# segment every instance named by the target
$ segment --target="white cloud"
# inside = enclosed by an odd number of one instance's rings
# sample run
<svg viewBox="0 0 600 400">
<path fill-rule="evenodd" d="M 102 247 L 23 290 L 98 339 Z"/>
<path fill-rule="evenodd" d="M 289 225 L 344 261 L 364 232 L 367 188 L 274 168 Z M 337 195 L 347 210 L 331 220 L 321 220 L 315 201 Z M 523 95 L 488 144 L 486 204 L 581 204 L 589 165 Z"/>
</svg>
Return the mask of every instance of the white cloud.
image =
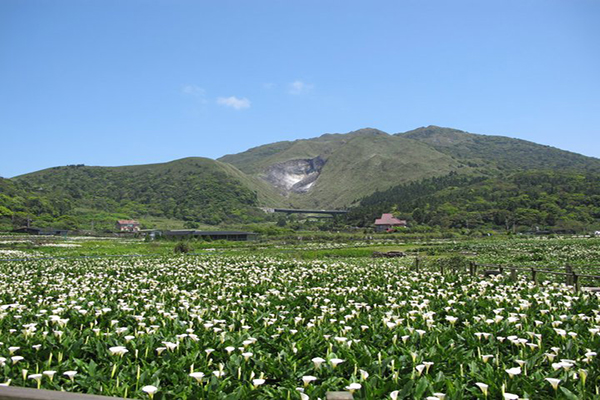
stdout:
<svg viewBox="0 0 600 400">
<path fill-rule="evenodd" d="M 306 83 L 302 81 L 298 80 L 295 81 L 289 84 L 289 93 L 293 95 L 299 95 L 304 94 L 310 92 L 314 88 L 313 84 Z"/>
<path fill-rule="evenodd" d="M 249 108 L 251 104 L 248 98 L 238 98 L 235 96 L 231 96 L 229 97 L 219 97 L 216 102 L 221 105 L 233 108 L 237 110 L 240 110 L 245 108 Z"/>
<path fill-rule="evenodd" d="M 182 87 L 182 93 L 198 97 L 202 97 L 207 93 L 204 89 L 200 87 L 195 85 L 190 84 Z"/>
</svg>

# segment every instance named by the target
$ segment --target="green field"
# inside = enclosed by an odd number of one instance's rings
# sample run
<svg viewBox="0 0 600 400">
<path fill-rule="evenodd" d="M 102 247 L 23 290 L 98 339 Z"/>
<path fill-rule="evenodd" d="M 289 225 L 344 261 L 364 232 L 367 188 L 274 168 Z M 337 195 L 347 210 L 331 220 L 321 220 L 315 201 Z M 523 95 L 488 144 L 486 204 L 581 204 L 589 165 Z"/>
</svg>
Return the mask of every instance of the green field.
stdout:
<svg viewBox="0 0 600 400">
<path fill-rule="evenodd" d="M 507 275 L 488 278 L 458 270 L 462 262 L 474 261 L 507 265 L 520 264 L 555 267 L 571 262 L 576 270 L 600 265 L 600 240 L 592 238 L 557 238 L 545 240 L 439 240 L 405 243 L 393 241 L 204 243 L 191 241 L 192 253 L 173 255 L 174 242 L 75 238 L 49 241 L 35 238 L 26 243 L 4 236 L 0 256 L 6 260 L 14 250 L 30 257 L 28 261 L 0 261 L 0 384 L 145 399 L 156 389 L 153 399 L 324 399 L 327 391 L 353 391 L 355 399 L 437 399 L 518 398 L 600 399 L 600 367 L 596 353 L 600 345 L 600 296 L 586 292 L 575 292 L 561 280 L 543 276 L 536 284 L 524 273 L 514 281 Z M 403 250 L 408 256 L 397 259 L 372 259 L 372 251 Z M 414 266 L 417 256 L 422 262 L 418 273 Z M 112 255 L 140 255 L 136 257 L 108 257 Z M 456 266 L 440 271 L 439 265 Z"/>
</svg>

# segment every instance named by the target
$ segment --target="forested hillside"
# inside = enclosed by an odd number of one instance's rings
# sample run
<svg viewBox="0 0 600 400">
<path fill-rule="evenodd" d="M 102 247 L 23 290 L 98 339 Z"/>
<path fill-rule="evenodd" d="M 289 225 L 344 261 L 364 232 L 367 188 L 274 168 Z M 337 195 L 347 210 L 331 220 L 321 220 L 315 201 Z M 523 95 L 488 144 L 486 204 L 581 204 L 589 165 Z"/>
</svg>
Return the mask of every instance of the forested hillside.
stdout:
<svg viewBox="0 0 600 400">
<path fill-rule="evenodd" d="M 0 178 L 0 227 L 5 230 L 10 229 L 14 226 L 26 225 L 28 218 L 36 217 L 43 221 L 53 221 L 67 215 L 72 209 L 72 202 L 69 198 L 58 193 L 52 194 L 38 194 L 34 193 L 25 185 L 4 178 Z"/>
<path fill-rule="evenodd" d="M 22 176 L 6 182 L 0 192 L 4 199 L 3 210 L 5 224 L 8 214 L 34 218 L 36 225 L 46 225 L 52 223 L 56 226 L 71 228 L 86 226 L 94 219 L 101 224 L 113 224 L 116 217 L 127 218 L 154 217 L 214 225 L 227 222 L 261 221 L 265 215 L 257 209 L 259 194 L 252 189 L 261 184 L 251 182 L 232 166 L 201 158 L 189 158 L 169 163 L 126 167 L 97 167 L 77 166 L 57 167 Z"/>
<path fill-rule="evenodd" d="M 371 226 L 375 217 L 385 212 L 392 212 L 409 220 L 412 226 L 425 225 L 446 228 L 490 228 L 512 230 L 525 230 L 548 229 L 559 231 L 576 231 L 596 229 L 600 226 L 600 175 L 533 171 L 494 177 L 466 177 L 452 173 L 446 176 L 394 187 L 388 190 L 376 193 L 363 199 L 358 207 L 352 209 L 348 217 L 351 223 L 363 226 Z"/>
</svg>

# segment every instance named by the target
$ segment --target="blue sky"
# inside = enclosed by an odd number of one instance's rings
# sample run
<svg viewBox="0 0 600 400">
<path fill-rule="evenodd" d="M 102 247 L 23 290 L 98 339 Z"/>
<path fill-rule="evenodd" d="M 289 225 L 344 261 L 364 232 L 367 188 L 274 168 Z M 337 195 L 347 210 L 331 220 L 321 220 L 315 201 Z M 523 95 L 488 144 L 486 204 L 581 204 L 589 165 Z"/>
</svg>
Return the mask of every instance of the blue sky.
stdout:
<svg viewBox="0 0 600 400">
<path fill-rule="evenodd" d="M 357 1 L 314 0 L 244 1 L 138 0 L 1 0 L 0 5 L 0 176 L 9 177 L 43 168 L 65 164 L 116 165 L 162 162 L 189 156 L 217 157 L 263 144 L 372 127 L 393 133 L 428 125 L 448 126 L 472 132 L 517 137 L 600 158 L 600 1 L 590 0 Z"/>
</svg>

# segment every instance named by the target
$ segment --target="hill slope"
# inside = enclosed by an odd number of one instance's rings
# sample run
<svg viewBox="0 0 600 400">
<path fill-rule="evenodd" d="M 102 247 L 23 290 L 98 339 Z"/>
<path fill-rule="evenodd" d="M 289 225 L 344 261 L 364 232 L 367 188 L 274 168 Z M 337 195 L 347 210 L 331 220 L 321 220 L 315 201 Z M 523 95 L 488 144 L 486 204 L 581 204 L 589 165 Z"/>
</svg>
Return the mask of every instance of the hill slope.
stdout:
<svg viewBox="0 0 600 400">
<path fill-rule="evenodd" d="M 312 139 L 283 142 L 257 147 L 236 155 L 227 155 L 218 160 L 230 163 L 243 171 L 276 187 L 287 198 L 290 205 L 298 207 L 337 208 L 351 205 L 358 199 L 378 190 L 382 190 L 398 184 L 432 176 L 439 176 L 462 167 L 462 163 L 428 145 L 414 140 L 398 137 L 373 129 L 364 129 L 346 134 L 328 134 Z"/>
<path fill-rule="evenodd" d="M 363 199 L 360 205 L 349 212 L 349 218 L 352 223 L 364 226 L 371 226 L 374 218 L 382 213 L 392 211 L 410 220 L 412 225 L 421 224 L 446 228 L 471 228 L 488 227 L 511 229 L 518 227 L 529 230 L 539 227 L 567 231 L 593 230 L 600 227 L 600 174 L 592 173 L 584 174 L 557 172 L 528 171 L 508 174 L 489 178 L 460 176 L 455 174 L 425 180 L 395 187 L 385 191 L 376 193 Z"/>
<path fill-rule="evenodd" d="M 68 199 L 74 209 L 95 210 L 109 212 L 119 212 L 132 217 L 147 215 L 212 224 L 216 224 L 225 221 L 238 221 L 252 215 L 260 215 L 256 208 L 259 203 L 277 205 L 277 195 L 264 183 L 247 176 L 231 165 L 204 158 L 186 158 L 166 163 L 118 167 L 98 167 L 78 166 L 56 167 L 13 178 L 14 182 L 42 196 L 55 196 L 59 194 Z"/>
<path fill-rule="evenodd" d="M 60 217 L 72 209 L 71 201 L 58 193 L 51 195 L 46 194 L 40 195 L 31 190 L 27 185 L 4 178 L 0 178 L 0 225 L 5 229 L 11 229 L 11 224 L 24 225 L 27 223 L 27 219 L 34 215 L 42 219 L 53 220 Z"/>
<path fill-rule="evenodd" d="M 567 171 L 577 173 L 600 172 L 600 160 L 547 146 L 513 138 L 473 134 L 454 129 L 431 126 L 393 135 L 374 129 L 363 129 L 345 134 L 326 134 L 316 138 L 275 143 L 254 148 L 242 153 L 224 156 L 218 160 L 234 165 L 244 172 L 268 183 L 285 196 L 290 206 L 323 208 L 334 207 L 338 208 L 355 204 L 357 200 L 374 192 L 384 190 L 393 186 L 430 177 L 441 176 L 453 171 L 465 175 L 492 175 L 504 171 L 538 170 L 553 171 Z"/>
<path fill-rule="evenodd" d="M 402 133 L 395 134 L 399 137 L 412 139 L 425 143 L 439 151 L 455 158 L 469 163 L 504 170 L 557 170 L 579 172 L 600 172 L 600 159 L 594 158 L 523 140 L 499 136 L 482 135 L 469 133 L 454 129 L 429 126 Z"/>
</svg>

